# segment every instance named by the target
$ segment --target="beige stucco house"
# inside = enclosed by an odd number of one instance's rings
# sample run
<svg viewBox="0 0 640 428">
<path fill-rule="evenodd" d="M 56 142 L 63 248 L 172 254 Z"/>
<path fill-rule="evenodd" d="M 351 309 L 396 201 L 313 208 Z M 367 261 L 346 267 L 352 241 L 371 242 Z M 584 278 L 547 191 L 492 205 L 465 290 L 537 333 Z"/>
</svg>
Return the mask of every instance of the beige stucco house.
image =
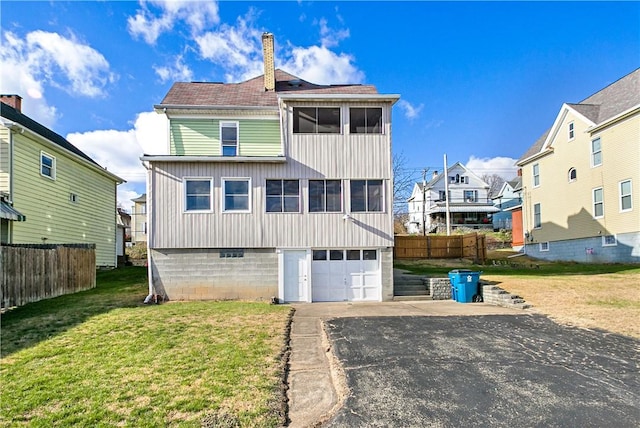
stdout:
<svg viewBox="0 0 640 428">
<path fill-rule="evenodd" d="M 564 103 L 552 125 L 529 149 L 516 164 L 522 168 L 523 228 L 525 239 L 525 252 L 529 255 L 545 259 L 590 262 L 640 262 L 640 101 L 640 68 L 578 103 Z"/>
</svg>

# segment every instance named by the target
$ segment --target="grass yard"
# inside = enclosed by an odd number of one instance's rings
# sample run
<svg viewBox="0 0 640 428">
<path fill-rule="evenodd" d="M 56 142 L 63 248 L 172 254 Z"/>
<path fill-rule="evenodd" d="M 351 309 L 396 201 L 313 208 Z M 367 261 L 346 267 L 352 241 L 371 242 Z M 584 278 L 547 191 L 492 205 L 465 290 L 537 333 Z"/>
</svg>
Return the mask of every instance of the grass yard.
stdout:
<svg viewBox="0 0 640 428">
<path fill-rule="evenodd" d="M 96 289 L 26 305 L 3 314 L 1 320 L 1 357 L 0 426 L 194 426 L 248 426 L 269 427 L 282 425 L 284 416 L 282 384 L 283 378 L 282 354 L 290 310 L 284 306 L 243 302 L 174 302 L 157 305 L 142 305 L 147 289 L 145 268 L 128 267 L 98 274 Z"/>
<path fill-rule="evenodd" d="M 452 269 L 462 268 L 482 271 L 481 280 L 493 282 L 510 293 L 518 295 L 534 306 L 533 310 L 547 315 L 558 322 L 585 328 L 597 328 L 633 337 L 640 338 L 640 265 L 558 263 L 530 259 L 526 257 L 506 258 L 513 253 L 497 251 L 489 254 L 490 259 L 487 265 L 477 266 L 461 260 L 396 261 L 395 267 L 409 270 L 422 275 L 445 276 Z"/>
</svg>

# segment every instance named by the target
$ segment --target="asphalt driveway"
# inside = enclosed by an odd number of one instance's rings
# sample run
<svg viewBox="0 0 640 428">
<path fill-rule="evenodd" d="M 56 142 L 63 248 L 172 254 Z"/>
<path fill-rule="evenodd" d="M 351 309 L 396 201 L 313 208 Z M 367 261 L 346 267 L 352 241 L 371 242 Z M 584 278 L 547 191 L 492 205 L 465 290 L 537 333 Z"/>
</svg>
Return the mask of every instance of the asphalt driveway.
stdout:
<svg viewBox="0 0 640 428">
<path fill-rule="evenodd" d="M 335 318 L 326 322 L 327 331 L 335 353 L 344 368 L 350 392 L 344 405 L 326 425 L 332 427 L 474 427 L 478 426 L 531 427 L 640 427 L 640 341 L 608 333 L 561 326 L 540 315 L 486 315 L 488 316 L 382 317 Z"/>
</svg>

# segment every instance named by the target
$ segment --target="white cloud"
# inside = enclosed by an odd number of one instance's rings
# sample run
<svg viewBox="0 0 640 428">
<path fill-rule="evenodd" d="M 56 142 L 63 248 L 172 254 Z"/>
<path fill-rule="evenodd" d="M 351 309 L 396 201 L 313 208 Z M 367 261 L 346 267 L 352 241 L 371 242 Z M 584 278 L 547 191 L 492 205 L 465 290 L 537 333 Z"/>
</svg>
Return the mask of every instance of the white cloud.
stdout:
<svg viewBox="0 0 640 428">
<path fill-rule="evenodd" d="M 283 69 L 310 82 L 320 84 L 337 84 L 360 83 L 364 81 L 365 77 L 364 73 L 353 64 L 354 59 L 353 56 L 343 53 L 338 54 L 323 46 L 311 46 L 306 48 L 300 47 L 295 47 L 291 50 L 290 57 L 282 65 Z"/>
<path fill-rule="evenodd" d="M 157 75 L 161 78 L 162 83 L 166 83 L 168 81 L 193 81 L 193 72 L 189 66 L 184 63 L 182 56 L 177 56 L 174 63 L 168 66 L 155 66 L 153 67 Z"/>
<path fill-rule="evenodd" d="M 162 33 L 171 31 L 176 24 L 182 21 L 186 23 L 192 34 L 198 34 L 206 28 L 219 22 L 218 3 L 214 1 L 206 0 L 141 0 L 140 4 L 142 9 L 138 10 L 135 16 L 128 18 L 128 27 L 130 34 L 134 37 L 141 37 L 149 44 L 154 44 Z"/>
<path fill-rule="evenodd" d="M 412 120 L 418 117 L 424 106 L 423 104 L 416 106 L 412 105 L 412 104 L 405 100 L 398 100 L 398 107 L 403 110 L 406 118 Z"/>
<path fill-rule="evenodd" d="M 139 197 L 142 193 L 146 193 L 145 189 L 140 187 L 136 188 L 133 184 L 125 183 L 118 186 L 117 191 L 117 205 L 121 208 L 130 214 L 133 204 L 132 199 Z"/>
<path fill-rule="evenodd" d="M 105 130 L 100 130 L 82 133 L 72 133 L 67 136 L 68 140 L 98 163 L 109 171 L 128 181 L 128 183 L 118 186 L 118 200 L 125 209 L 130 205 L 129 198 L 131 192 L 143 193 L 145 191 L 146 171 L 139 158 L 143 154 L 152 154 L 156 155 L 168 153 L 167 132 L 168 128 L 166 116 L 152 112 L 143 112 L 137 116 L 133 128 L 127 131 Z"/>
<path fill-rule="evenodd" d="M 56 33 L 35 31 L 28 33 L 23 40 L 12 32 L 4 32 L 3 42 L 0 46 L 0 92 L 5 93 L 14 93 L 24 97 L 23 112 L 49 128 L 55 124 L 58 113 L 55 107 L 49 105 L 45 96 L 45 85 L 61 88 L 71 94 L 92 97 L 103 96 L 108 85 L 116 80 L 116 75 L 110 71 L 110 66 L 102 54 L 89 46 L 78 41 L 74 37 L 66 38 Z"/>
<path fill-rule="evenodd" d="M 328 27 L 327 21 L 325 18 L 321 18 L 318 22 L 319 27 L 320 25 L 321 45 L 324 47 L 334 47 L 338 45 L 340 41 L 345 39 L 349 37 L 350 33 L 349 29 L 333 30 Z"/>
<path fill-rule="evenodd" d="M 465 166 L 479 176 L 496 174 L 506 180 L 510 180 L 515 177 L 518 169 L 515 164 L 518 160 L 508 157 L 478 158 L 472 155 Z"/>
</svg>

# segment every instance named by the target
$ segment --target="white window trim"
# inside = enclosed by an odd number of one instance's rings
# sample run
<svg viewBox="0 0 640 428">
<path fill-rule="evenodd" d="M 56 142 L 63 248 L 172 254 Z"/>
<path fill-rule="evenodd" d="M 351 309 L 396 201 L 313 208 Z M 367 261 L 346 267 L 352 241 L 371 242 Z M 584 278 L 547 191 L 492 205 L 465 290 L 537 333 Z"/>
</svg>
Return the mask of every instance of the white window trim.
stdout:
<svg viewBox="0 0 640 428">
<path fill-rule="evenodd" d="M 577 171 L 575 167 L 571 167 L 568 172 L 568 182 L 571 183 L 576 182 L 577 180 Z M 571 175 L 572 171 L 576 173 L 576 178 L 571 178 Z"/>
<path fill-rule="evenodd" d="M 346 187 L 351 187 L 345 184 L 346 180 L 333 178 L 321 178 L 317 179 L 313 178 L 309 178 L 306 183 L 307 188 L 307 192 L 306 208 L 309 214 L 315 215 L 316 214 L 331 214 L 344 213 L 346 208 L 347 201 L 346 199 L 348 195 L 350 199 L 350 193 L 347 195 L 346 192 L 347 191 Z M 324 210 L 320 211 L 310 211 L 310 197 L 309 182 L 312 181 L 325 181 L 325 203 Z M 340 211 L 327 211 L 326 208 L 326 181 L 340 181 L 341 190 L 340 195 Z"/>
<path fill-rule="evenodd" d="M 604 218 L 605 213 L 604 198 L 604 191 L 603 187 L 592 188 L 592 215 L 594 219 Z M 597 190 L 602 190 L 602 201 L 600 202 L 602 206 L 602 215 L 598 216 L 596 216 L 595 209 L 596 202 L 595 198 L 595 194 Z"/>
<path fill-rule="evenodd" d="M 568 134 L 568 141 L 571 141 L 575 139 L 575 125 L 573 121 L 571 122 L 569 122 L 567 126 Z"/>
<path fill-rule="evenodd" d="M 300 179 L 294 178 L 269 178 L 264 180 L 264 211 L 266 215 L 275 214 L 300 214 L 302 211 L 302 207 L 303 203 L 302 198 L 302 184 Z M 267 196 L 266 191 L 267 185 L 267 181 L 284 181 L 286 180 L 294 180 L 298 181 L 298 211 L 267 211 Z"/>
<path fill-rule="evenodd" d="M 633 211 L 633 196 L 632 183 L 632 179 L 625 179 L 627 180 L 622 180 L 618 183 L 619 199 L 619 210 L 621 213 Z M 631 200 L 631 207 L 626 209 L 623 209 L 622 204 L 622 200 L 623 196 L 629 196 Z M 629 182 L 630 187 L 630 191 L 628 195 L 623 195 L 622 192 L 622 184 L 628 182 Z"/>
<path fill-rule="evenodd" d="M 56 157 L 44 151 L 41 151 L 40 154 L 39 163 L 40 171 L 39 171 L 41 176 L 54 181 L 56 180 L 57 171 L 57 164 Z M 51 176 L 42 173 L 42 166 L 43 168 L 42 157 L 45 156 L 51 159 L 52 161 L 51 172 L 52 172 Z"/>
<path fill-rule="evenodd" d="M 534 202 L 532 211 L 533 217 L 533 229 L 541 229 L 542 227 L 542 222 L 541 207 L 541 203 L 535 203 Z M 535 222 L 535 208 L 537 204 L 540 208 L 540 225 L 536 225 Z"/>
<path fill-rule="evenodd" d="M 209 177 L 182 177 L 183 185 L 183 214 L 204 213 L 213 213 L 213 191 L 214 187 L 213 178 Z M 210 181 L 210 189 L 209 193 L 210 207 L 208 210 L 187 210 L 187 181 Z"/>
<path fill-rule="evenodd" d="M 223 213 L 251 213 L 252 201 L 252 182 L 250 177 L 223 177 L 221 180 L 221 199 L 222 197 L 221 205 Z M 248 210 L 227 210 L 225 200 L 225 183 L 232 181 L 248 181 Z"/>
<path fill-rule="evenodd" d="M 372 213 L 377 214 L 386 212 L 386 201 L 385 197 L 386 195 L 385 184 L 385 180 L 380 178 L 375 179 L 350 179 L 348 183 L 349 191 L 349 211 L 363 214 Z M 365 205 L 366 210 L 362 211 L 352 211 L 351 188 L 351 181 L 364 181 L 366 190 Z M 381 211 L 370 211 L 368 208 L 369 202 L 368 183 L 371 181 L 381 181 Z M 421 207 L 419 209 L 421 212 Z"/>
<path fill-rule="evenodd" d="M 235 156 L 240 156 L 240 132 L 239 121 L 220 120 L 219 125 L 219 129 L 220 151 L 220 155 L 224 157 L 224 148 L 222 136 L 222 131 L 223 127 L 229 127 L 234 126 L 236 130 L 236 152 Z M 233 156 L 228 156 L 231 157 Z"/>
<path fill-rule="evenodd" d="M 536 163 L 532 165 L 532 183 L 534 188 L 536 188 L 540 186 L 540 181 L 541 183 L 540 176 L 540 168 L 539 163 Z M 536 184 L 536 176 L 538 181 Z M 537 176 L 536 173 L 536 166 L 537 168 Z"/>
<path fill-rule="evenodd" d="M 603 162 L 602 159 L 602 142 L 600 137 L 595 137 L 597 138 L 593 138 L 590 142 L 590 164 L 592 168 L 595 168 L 601 166 Z M 596 165 L 595 163 L 594 165 L 594 154 L 597 153 L 593 151 L 593 142 L 597 140 L 600 140 L 600 151 L 599 149 L 600 157 L 600 163 Z"/>
<path fill-rule="evenodd" d="M 617 236 L 614 234 L 612 235 L 603 235 L 602 238 L 602 246 L 605 247 L 610 247 L 617 246 L 618 244 Z M 613 243 L 606 243 L 606 238 L 607 236 L 611 236 L 613 237 L 615 242 Z"/>
<path fill-rule="evenodd" d="M 540 242 L 539 245 L 539 251 L 542 252 L 548 252 L 549 250 L 549 242 L 547 241 L 545 242 Z"/>
</svg>

